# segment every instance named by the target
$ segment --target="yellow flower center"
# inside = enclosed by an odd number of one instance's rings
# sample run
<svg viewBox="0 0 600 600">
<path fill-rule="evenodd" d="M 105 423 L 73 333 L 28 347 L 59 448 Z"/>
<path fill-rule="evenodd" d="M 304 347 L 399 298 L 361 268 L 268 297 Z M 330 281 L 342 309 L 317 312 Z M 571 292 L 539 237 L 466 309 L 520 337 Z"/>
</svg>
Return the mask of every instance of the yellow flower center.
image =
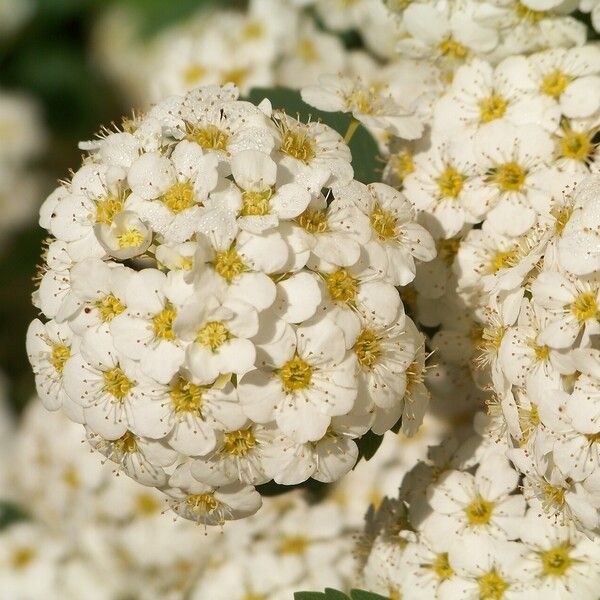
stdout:
<svg viewBox="0 0 600 600">
<path fill-rule="evenodd" d="M 313 370 L 311 366 L 299 356 L 296 355 L 288 361 L 279 369 L 278 374 L 281 380 L 284 391 L 290 393 L 299 390 L 308 388 L 311 382 Z"/>
<path fill-rule="evenodd" d="M 492 93 L 490 96 L 481 101 L 479 105 L 480 113 L 480 123 L 488 123 L 504 116 L 507 108 L 507 102 L 503 97 L 496 93 Z"/>
<path fill-rule="evenodd" d="M 506 591 L 509 587 L 509 585 L 494 568 L 491 571 L 478 578 L 479 590 L 479 596 L 480 600 L 501 600 L 504 596 Z"/>
<path fill-rule="evenodd" d="M 423 363 L 418 360 L 414 360 L 408 367 L 406 371 L 406 394 L 409 398 L 414 391 L 416 387 L 424 382 L 425 372 L 425 367 Z"/>
<path fill-rule="evenodd" d="M 144 516 L 151 516 L 160 512 L 161 505 L 160 504 L 156 497 L 148 493 L 141 493 L 136 496 L 135 501 L 135 509 L 138 514 Z"/>
<path fill-rule="evenodd" d="M 468 56 L 469 52 L 467 48 L 463 45 L 452 38 L 453 37 L 449 37 L 440 42 L 439 47 L 441 54 L 452 59 L 464 59 Z"/>
<path fill-rule="evenodd" d="M 396 237 L 397 221 L 396 216 L 392 213 L 383 209 L 379 204 L 376 204 L 371 212 L 370 217 L 371 226 L 381 241 L 389 240 Z"/>
<path fill-rule="evenodd" d="M 560 236 L 563 232 L 566 225 L 569 221 L 571 217 L 573 210 L 573 206 L 555 206 L 550 210 L 550 214 L 554 217 L 555 221 L 555 229 L 556 233 Z"/>
<path fill-rule="evenodd" d="M 66 362 L 69 358 L 71 353 L 70 347 L 62 344 L 53 344 L 51 353 L 49 361 L 52 366 L 58 374 L 62 374 Z"/>
<path fill-rule="evenodd" d="M 543 575 L 547 577 L 562 577 L 570 567 L 572 565 L 573 561 L 570 556 L 570 552 L 573 546 L 567 543 L 563 543 L 549 550 L 540 553 L 540 558 L 542 563 Z"/>
<path fill-rule="evenodd" d="M 190 495 L 186 498 L 186 502 L 194 514 L 200 516 L 211 514 L 218 508 L 219 504 L 218 500 L 214 498 L 214 493 L 204 493 L 202 494 L 198 494 Z"/>
<path fill-rule="evenodd" d="M 220 275 L 230 284 L 240 274 L 248 269 L 233 246 L 230 249 L 216 252 L 213 264 L 216 272 Z"/>
<path fill-rule="evenodd" d="M 560 151 L 562 156 L 569 159 L 587 162 L 594 149 L 593 136 L 588 133 L 574 131 L 570 129 L 566 129 L 560 140 Z"/>
<path fill-rule="evenodd" d="M 400 182 L 403 182 L 408 175 L 414 172 L 414 164 L 412 154 L 407 150 L 403 150 L 397 153 L 392 154 L 389 160 L 392 170 Z"/>
<path fill-rule="evenodd" d="M 504 192 L 517 192 L 521 190 L 525 182 L 527 171 L 514 161 L 497 166 L 492 172 L 491 180 Z"/>
<path fill-rule="evenodd" d="M 187 86 L 191 87 L 198 83 L 206 76 L 207 72 L 206 68 L 202 64 L 198 63 L 193 63 L 185 69 L 183 74 L 183 78 Z"/>
<path fill-rule="evenodd" d="M 542 485 L 541 490 L 543 497 L 543 503 L 544 510 L 548 510 L 549 508 L 560 509 L 565 505 L 565 495 L 566 491 L 565 488 L 558 487 L 553 485 L 548 482 L 544 482 Z"/>
<path fill-rule="evenodd" d="M 209 322 L 197 332 L 195 342 L 209 348 L 214 352 L 222 345 L 230 339 L 231 335 L 224 323 L 216 321 Z"/>
<path fill-rule="evenodd" d="M 353 348 L 359 362 L 365 368 L 370 369 L 378 360 L 381 354 L 381 346 L 380 339 L 374 331 L 369 329 L 363 329 L 357 338 Z"/>
<path fill-rule="evenodd" d="M 96 202 L 96 222 L 107 225 L 111 224 L 115 216 L 123 210 L 124 200 L 122 196 L 110 195 L 102 199 L 101 199 Z"/>
<path fill-rule="evenodd" d="M 466 178 L 463 174 L 460 173 L 454 168 L 449 165 L 437 180 L 438 185 L 442 198 L 456 198 L 460 193 L 463 187 L 463 184 Z"/>
<path fill-rule="evenodd" d="M 178 377 L 170 392 L 170 398 L 176 414 L 187 413 L 200 413 L 202 402 L 202 398 L 203 388 L 188 381 L 180 377 Z"/>
<path fill-rule="evenodd" d="M 488 273 L 496 273 L 502 269 L 507 268 L 513 265 L 515 260 L 518 256 L 518 248 L 512 248 L 505 251 L 497 251 L 492 258 L 489 265 Z"/>
<path fill-rule="evenodd" d="M 76 469 L 73 465 L 67 465 L 62 475 L 62 480 L 66 485 L 69 489 L 75 490 L 79 489 L 81 485 L 81 480 L 78 473 Z"/>
<path fill-rule="evenodd" d="M 448 579 L 454 575 L 453 568 L 449 565 L 448 554 L 447 552 L 437 554 L 435 560 L 432 564 L 431 567 L 438 579 L 442 581 Z"/>
<path fill-rule="evenodd" d="M 103 390 L 120 402 L 122 402 L 134 386 L 134 385 L 127 377 L 120 367 L 115 367 L 107 371 L 103 372 L 103 379 L 104 383 Z"/>
<path fill-rule="evenodd" d="M 137 438 L 131 431 L 127 431 L 122 437 L 112 442 L 113 447 L 119 452 L 126 454 L 132 454 L 138 451 Z"/>
<path fill-rule="evenodd" d="M 230 82 L 234 84 L 239 87 L 243 85 L 248 75 L 249 71 L 247 68 L 239 67 L 241 68 L 237 68 L 224 71 L 221 75 L 221 84 L 225 84 Z"/>
<path fill-rule="evenodd" d="M 358 289 L 358 280 L 351 276 L 346 269 L 341 268 L 325 276 L 325 282 L 331 299 L 337 302 L 351 304 L 355 302 Z"/>
<path fill-rule="evenodd" d="M 300 555 L 304 554 L 310 543 L 307 537 L 299 535 L 292 536 L 285 536 L 279 546 L 279 553 L 286 555 Z"/>
<path fill-rule="evenodd" d="M 261 38 L 264 35 L 265 31 L 263 23 L 260 21 L 251 21 L 245 25 L 242 31 L 242 37 L 248 40 Z"/>
<path fill-rule="evenodd" d="M 583 322 L 596 316 L 598 312 L 596 294 L 592 292 L 582 292 L 577 297 L 569 306 L 570 311 L 574 314 L 578 321 Z"/>
<path fill-rule="evenodd" d="M 99 310 L 101 318 L 104 322 L 109 322 L 124 311 L 126 307 L 117 297 L 112 294 L 109 294 L 102 299 L 97 301 L 95 305 L 98 310 Z"/>
<path fill-rule="evenodd" d="M 308 62 L 316 61 L 321 57 L 313 41 L 309 38 L 304 37 L 299 40 L 296 47 L 296 51 L 300 58 Z"/>
<path fill-rule="evenodd" d="M 244 430 L 239 430 L 226 433 L 224 437 L 224 450 L 229 454 L 236 456 L 246 456 L 250 450 L 256 446 L 256 439 L 251 429 L 246 429 Z"/>
<path fill-rule="evenodd" d="M 196 203 L 192 184 L 189 182 L 178 182 L 174 184 L 161 196 L 161 200 L 165 206 L 174 213 L 179 213 L 195 205 Z"/>
<path fill-rule="evenodd" d="M 310 162 L 316 155 L 316 145 L 314 139 L 309 135 L 307 131 L 302 131 L 299 127 L 294 130 L 284 125 L 282 133 L 282 142 L 280 151 L 305 163 Z"/>
<path fill-rule="evenodd" d="M 451 239 L 439 240 L 437 244 L 437 253 L 438 257 L 444 261 L 448 267 L 451 267 L 458 252 L 460 245 L 461 240 L 458 238 L 449 238 Z"/>
<path fill-rule="evenodd" d="M 261 216 L 268 215 L 270 211 L 270 199 L 272 196 L 273 190 L 269 188 L 263 191 L 242 191 L 242 205 L 241 216 Z"/>
<path fill-rule="evenodd" d="M 544 76 L 540 88 L 543 93 L 552 97 L 557 98 L 561 95 L 571 81 L 570 77 L 558 69 L 556 69 Z"/>
<path fill-rule="evenodd" d="M 526 5 L 519 1 L 515 2 L 515 12 L 519 18 L 533 24 L 538 22 L 543 19 L 546 15 L 545 11 L 540 11 L 532 9 Z"/>
<path fill-rule="evenodd" d="M 227 149 L 229 139 L 229 135 L 213 124 L 210 124 L 204 127 L 199 127 L 188 124 L 187 127 L 187 139 L 191 141 L 195 142 L 205 149 L 223 151 Z"/>
<path fill-rule="evenodd" d="M 493 511 L 494 504 L 486 500 L 479 495 L 474 501 L 465 508 L 465 512 L 469 523 L 472 525 L 484 525 L 490 522 Z"/>
<path fill-rule="evenodd" d="M 306 209 L 297 219 L 298 225 L 310 233 L 316 234 L 319 233 L 324 233 L 328 231 L 327 212 L 324 210 Z"/>
<path fill-rule="evenodd" d="M 18 571 L 26 568 L 35 558 L 37 554 L 36 550 L 32 548 L 28 547 L 22 547 L 14 550 L 10 557 L 10 564 L 12 568 Z"/>
<path fill-rule="evenodd" d="M 118 236 L 118 244 L 120 249 L 127 248 L 136 247 L 141 245 L 144 241 L 144 236 L 137 228 L 132 228 Z"/>
<path fill-rule="evenodd" d="M 174 320 L 176 316 L 176 310 L 170 302 L 167 302 L 163 310 L 155 315 L 152 320 L 154 334 L 157 339 L 173 341 L 176 337 L 172 328 Z"/>
</svg>

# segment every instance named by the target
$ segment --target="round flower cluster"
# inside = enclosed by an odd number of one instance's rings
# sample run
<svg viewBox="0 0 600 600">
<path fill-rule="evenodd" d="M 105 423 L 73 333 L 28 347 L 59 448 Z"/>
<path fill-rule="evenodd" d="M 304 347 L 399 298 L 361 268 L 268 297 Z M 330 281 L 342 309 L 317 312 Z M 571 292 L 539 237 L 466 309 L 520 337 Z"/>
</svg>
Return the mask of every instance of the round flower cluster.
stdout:
<svg viewBox="0 0 600 600">
<path fill-rule="evenodd" d="M 483 415 L 478 415 L 475 427 L 480 431 L 459 444 L 453 437 L 438 446 L 430 448 L 428 459 L 419 463 L 405 476 L 397 499 L 386 498 L 377 510 L 371 509 L 367 517 L 366 530 L 357 549 L 362 558 L 362 587 L 393 598 L 409 598 L 413 600 L 506 599 L 529 600 L 539 598 L 596 598 L 600 579 L 600 541 L 590 539 L 572 528 L 546 516 L 536 500 L 529 501 L 519 488 L 519 474 L 505 456 L 504 444 L 495 442 Z"/>
<path fill-rule="evenodd" d="M 299 491 L 287 494 L 284 499 L 267 499 L 259 515 L 230 525 L 222 531 L 215 528 L 200 533 L 194 523 L 165 514 L 165 496 L 154 489 L 141 486 L 127 477 L 114 477 L 112 462 L 100 463 L 94 453 L 81 451 L 84 430 L 61 413 L 48 414 L 36 397 L 29 403 L 10 440 L 5 438 L 0 459 L 0 478 L 7 483 L 0 494 L 0 509 L 7 500 L 28 516 L 6 527 L 0 522 L 0 587 L 10 598 L 64 600 L 113 600 L 127 596 L 147 600 L 159 598 L 178 600 L 184 598 L 220 600 L 246 600 L 250 598 L 288 600 L 295 590 L 327 587 L 349 588 L 353 570 L 351 535 L 359 530 L 349 526 L 344 512 L 329 499 L 313 507 Z M 0 428 L 6 424 L 0 413 Z"/>
<path fill-rule="evenodd" d="M 572 193 L 557 201 L 551 211 L 553 227 L 532 233 L 506 250 L 506 265 L 494 275 L 484 278 L 490 294 L 485 333 L 494 389 L 497 396 L 497 407 L 503 416 L 509 442 L 509 455 L 525 477 L 525 493 L 542 501 L 546 511 L 562 515 L 566 521 L 574 521 L 580 530 L 597 533 L 600 529 L 600 498 L 597 491 L 600 474 L 599 371 L 600 234 L 598 207 L 600 203 L 600 177 L 594 176 L 579 184 Z"/>
<path fill-rule="evenodd" d="M 48 320 L 32 322 L 26 341 L 41 400 L 50 411 L 62 407 L 72 420 L 86 426 L 90 443 L 140 483 L 164 490 L 177 514 L 209 525 L 253 514 L 262 502 L 253 486 L 270 481 L 291 486 L 311 478 L 327 483 L 338 479 L 355 465 L 359 452 L 354 440 L 370 430 L 380 435 L 401 420 L 403 431 L 413 434 L 423 418 L 429 396 L 423 385 L 425 355 L 423 337 L 405 314 L 397 289 L 415 278 L 415 260 L 430 260 L 436 255 L 432 237 L 415 221 L 412 206 L 399 192 L 382 183 L 366 185 L 354 180 L 349 148 L 337 132 L 320 122 L 301 123 L 263 102 L 259 107 L 238 99 L 235 86 L 208 86 L 159 103 L 144 117 L 125 121 L 123 131 L 107 132 L 98 140 L 81 145 L 89 151 L 82 167 L 47 198 L 40 212 L 40 223 L 51 233 L 35 303 Z"/>
</svg>

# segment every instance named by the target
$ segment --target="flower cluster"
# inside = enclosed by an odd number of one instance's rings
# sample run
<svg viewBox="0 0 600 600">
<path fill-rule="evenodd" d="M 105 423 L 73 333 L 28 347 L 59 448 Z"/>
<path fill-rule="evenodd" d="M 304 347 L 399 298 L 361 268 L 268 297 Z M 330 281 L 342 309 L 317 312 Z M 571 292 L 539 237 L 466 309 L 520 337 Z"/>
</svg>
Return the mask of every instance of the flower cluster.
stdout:
<svg viewBox="0 0 600 600">
<path fill-rule="evenodd" d="M 359 452 L 354 440 L 370 430 L 380 435 L 401 420 L 403 430 L 412 435 L 422 421 L 429 397 L 422 383 L 425 358 L 423 338 L 405 312 L 396 287 L 408 284 L 415 277 L 415 259 L 429 261 L 436 255 L 432 237 L 414 221 L 413 207 L 399 192 L 382 183 L 366 185 L 354 180 L 349 149 L 338 132 L 319 122 L 304 124 L 263 102 L 259 107 L 237 99 L 237 88 L 230 86 L 201 88 L 158 104 L 146 116 L 125 122 L 124 131 L 106 132 L 99 140 L 82 144 L 89 151 L 82 167 L 48 197 L 40 212 L 40 224 L 51 233 L 40 283 L 33 300 L 48 321 L 35 320 L 28 329 L 27 346 L 41 400 L 50 411 L 62 407 L 72 420 L 85 425 L 90 443 L 140 483 L 164 490 L 177 514 L 210 525 L 253 514 L 261 504 L 254 486 L 270 481 L 291 486 L 311 478 L 325 482 L 335 481 L 354 466 Z"/>
<path fill-rule="evenodd" d="M 0 585 L 3 592 L 13 598 L 64 600 L 94 599 L 113 600 L 129 595 L 144 600 L 160 598 L 179 600 L 183 598 L 222 600 L 246 600 L 258 597 L 268 600 L 288 600 L 296 589 L 330 586 L 348 588 L 353 571 L 351 534 L 359 530 L 350 528 L 337 505 L 329 500 L 312 507 L 300 493 L 291 493 L 284 499 L 267 499 L 261 514 L 229 526 L 222 531 L 212 529 L 202 532 L 190 521 L 179 519 L 175 522 L 166 510 L 164 496 L 154 489 L 140 486 L 127 477 L 114 477 L 114 464 L 109 461 L 101 463 L 93 453 L 81 451 L 83 429 L 59 413 L 48 414 L 37 399 L 33 399 L 19 423 L 14 439 L 3 447 L 0 473 L 7 481 L 0 497 L 0 502 L 9 500 L 27 514 L 27 518 L 0 529 Z"/>
<path fill-rule="evenodd" d="M 505 456 L 504 447 L 489 436 L 489 424 L 480 415 L 476 419 L 476 428 L 480 431 L 459 444 L 452 438 L 438 446 L 430 448 L 428 459 L 419 463 L 405 476 L 398 499 L 385 499 L 378 510 L 371 510 L 367 518 L 366 529 L 358 549 L 363 558 L 361 572 L 364 587 L 393 598 L 456 600 L 467 598 L 493 599 L 572 598 L 595 598 L 600 580 L 600 543 L 545 515 L 535 500 L 528 501 L 519 488 L 519 474 Z"/>
</svg>

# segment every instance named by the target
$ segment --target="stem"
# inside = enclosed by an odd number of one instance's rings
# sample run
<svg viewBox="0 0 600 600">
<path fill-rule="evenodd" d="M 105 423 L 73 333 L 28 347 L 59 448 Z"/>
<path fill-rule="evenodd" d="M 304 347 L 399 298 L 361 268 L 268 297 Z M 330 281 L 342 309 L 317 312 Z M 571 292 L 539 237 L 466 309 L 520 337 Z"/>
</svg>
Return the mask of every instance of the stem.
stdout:
<svg viewBox="0 0 600 600">
<path fill-rule="evenodd" d="M 344 137 L 344 141 L 347 145 L 349 143 L 360 124 L 360 123 L 357 119 L 353 117 L 351 122 L 349 125 Z"/>
</svg>

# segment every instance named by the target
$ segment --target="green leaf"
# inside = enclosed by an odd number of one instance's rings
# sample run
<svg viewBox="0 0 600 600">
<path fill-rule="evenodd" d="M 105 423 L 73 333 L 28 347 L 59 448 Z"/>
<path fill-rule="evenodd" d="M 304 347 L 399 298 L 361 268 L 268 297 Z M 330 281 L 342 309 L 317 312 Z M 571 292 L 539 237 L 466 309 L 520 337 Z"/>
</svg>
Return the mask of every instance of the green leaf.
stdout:
<svg viewBox="0 0 600 600">
<path fill-rule="evenodd" d="M 400 418 L 391 428 L 390 430 L 395 433 L 398 434 L 400 430 L 402 423 L 402 418 Z"/>
<path fill-rule="evenodd" d="M 278 496 L 296 489 L 304 489 L 316 495 L 323 491 L 327 484 L 311 479 L 309 479 L 299 484 L 291 485 L 282 485 L 278 484 L 273 481 L 260 485 L 256 486 L 257 491 L 263 496 L 267 497 L 272 496 Z"/>
<path fill-rule="evenodd" d="M 28 519 L 26 513 L 17 506 L 11 503 L 0 501 L 0 531 L 15 522 Z"/>
<path fill-rule="evenodd" d="M 264 98 L 268 98 L 271 102 L 274 109 L 284 109 L 288 115 L 306 122 L 309 118 L 314 121 L 318 120 L 330 126 L 344 136 L 352 121 L 351 115 L 337 112 L 323 112 L 303 102 L 299 92 L 291 89 L 281 87 L 252 89 L 247 99 L 256 104 L 260 103 Z M 360 126 L 354 134 L 349 144 L 352 154 L 352 161 L 355 179 L 368 184 L 381 179 L 381 164 L 378 159 L 379 155 L 378 147 L 374 139 L 364 127 Z"/>
<path fill-rule="evenodd" d="M 363 590 L 353 589 L 351 592 L 351 600 L 390 600 L 389 597 L 380 595 L 372 592 L 368 592 Z"/>
<path fill-rule="evenodd" d="M 339 591 L 331 588 L 326 588 L 325 591 L 325 595 L 327 599 L 328 600 L 350 600 L 348 596 L 342 592 Z"/>
<path fill-rule="evenodd" d="M 384 436 L 376 434 L 369 430 L 366 434 L 356 441 L 359 451 L 357 462 L 362 458 L 363 458 L 367 461 L 373 457 L 381 444 Z"/>
<path fill-rule="evenodd" d="M 326 600 L 327 596 L 323 593 L 317 592 L 295 592 L 294 595 L 294 600 Z"/>
</svg>

